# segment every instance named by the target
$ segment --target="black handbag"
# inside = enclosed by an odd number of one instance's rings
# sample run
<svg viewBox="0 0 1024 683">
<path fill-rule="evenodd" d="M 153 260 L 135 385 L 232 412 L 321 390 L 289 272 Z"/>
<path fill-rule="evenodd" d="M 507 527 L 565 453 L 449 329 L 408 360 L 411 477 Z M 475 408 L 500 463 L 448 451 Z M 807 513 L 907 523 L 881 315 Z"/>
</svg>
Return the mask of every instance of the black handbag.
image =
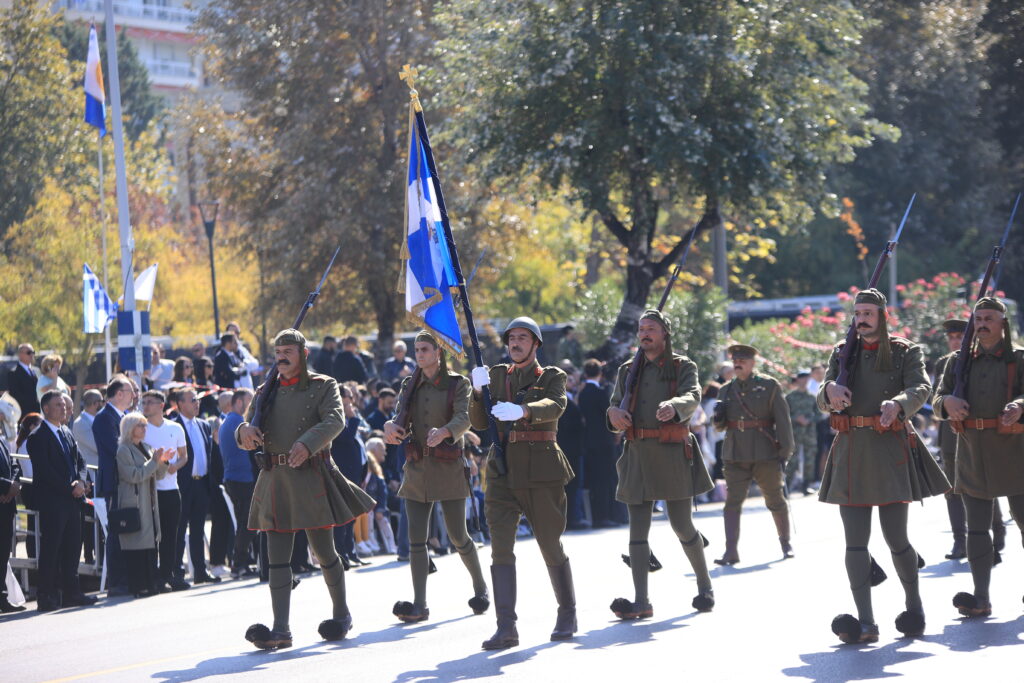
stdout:
<svg viewBox="0 0 1024 683">
<path fill-rule="evenodd" d="M 110 512 L 108 518 L 111 532 L 119 534 L 137 532 L 141 530 L 141 515 L 138 507 L 125 507 L 115 509 Z"/>
</svg>

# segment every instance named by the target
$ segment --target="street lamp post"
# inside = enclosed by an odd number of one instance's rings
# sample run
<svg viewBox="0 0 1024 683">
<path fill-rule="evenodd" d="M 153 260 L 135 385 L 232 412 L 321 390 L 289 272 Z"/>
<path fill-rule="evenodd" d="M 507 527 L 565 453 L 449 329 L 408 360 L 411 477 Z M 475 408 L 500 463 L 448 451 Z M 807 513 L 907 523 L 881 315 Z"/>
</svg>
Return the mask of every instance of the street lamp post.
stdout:
<svg viewBox="0 0 1024 683">
<path fill-rule="evenodd" d="M 208 240 L 213 300 L 213 307 L 215 322 L 215 337 L 219 338 L 220 334 L 219 315 L 214 255 L 213 239 L 219 207 L 219 202 L 215 201 L 199 202 L 199 209 Z"/>
</svg>

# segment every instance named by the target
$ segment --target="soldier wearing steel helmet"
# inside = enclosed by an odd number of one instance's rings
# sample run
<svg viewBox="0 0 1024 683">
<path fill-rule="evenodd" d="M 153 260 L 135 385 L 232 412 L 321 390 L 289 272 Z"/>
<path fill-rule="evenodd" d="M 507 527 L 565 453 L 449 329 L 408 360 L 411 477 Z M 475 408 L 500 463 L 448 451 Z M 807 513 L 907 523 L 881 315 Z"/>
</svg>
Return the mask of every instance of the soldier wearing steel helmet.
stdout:
<svg viewBox="0 0 1024 683">
<path fill-rule="evenodd" d="M 507 474 L 499 473 L 493 449 L 487 461 L 485 507 L 492 543 L 492 584 L 497 623 L 496 633 L 482 644 L 483 649 L 494 650 L 518 645 L 515 610 L 517 586 L 514 545 L 520 517 L 525 516 L 532 528 L 547 568 L 558 605 L 556 624 L 551 635 L 552 640 L 570 639 L 577 629 L 574 587 L 570 564 L 560 542 L 566 525 L 566 484 L 575 476 L 557 442 L 557 423 L 567 404 L 565 372 L 555 367 L 541 367 L 535 355 L 543 342 L 539 325 L 530 317 L 520 317 L 511 321 L 502 334 L 511 363 L 475 368 L 472 373 L 473 392 L 469 410 L 472 427 L 482 430 L 489 426 L 482 398 L 482 388 L 488 385 L 494 403 L 491 413 L 498 422 L 507 465 Z"/>
</svg>

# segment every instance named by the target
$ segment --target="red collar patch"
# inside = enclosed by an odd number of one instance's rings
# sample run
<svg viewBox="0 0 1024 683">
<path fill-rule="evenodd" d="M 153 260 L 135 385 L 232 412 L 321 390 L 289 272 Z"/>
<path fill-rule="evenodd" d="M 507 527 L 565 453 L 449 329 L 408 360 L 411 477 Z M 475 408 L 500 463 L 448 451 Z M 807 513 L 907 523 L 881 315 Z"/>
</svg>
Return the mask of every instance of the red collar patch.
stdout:
<svg viewBox="0 0 1024 683">
<path fill-rule="evenodd" d="M 299 382 L 300 377 L 296 376 L 290 379 L 280 378 L 279 382 L 281 387 L 287 387 L 295 385 Z"/>
</svg>

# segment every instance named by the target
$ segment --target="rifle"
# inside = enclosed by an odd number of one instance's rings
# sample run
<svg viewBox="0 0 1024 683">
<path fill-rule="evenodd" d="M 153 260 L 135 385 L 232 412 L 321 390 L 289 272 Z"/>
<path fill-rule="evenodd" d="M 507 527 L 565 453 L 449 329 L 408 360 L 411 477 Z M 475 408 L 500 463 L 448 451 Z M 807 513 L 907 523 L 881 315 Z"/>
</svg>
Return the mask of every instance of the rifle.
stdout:
<svg viewBox="0 0 1024 683">
<path fill-rule="evenodd" d="M 858 344 L 856 317 L 853 315 L 846 337 L 845 344 L 840 352 L 838 359 L 839 371 L 838 376 L 835 382 L 839 387 L 848 388 L 852 369 L 853 361 Z M 916 196 L 915 192 L 909 201 L 902 219 L 894 236 L 887 244 L 883 251 L 867 285 L 867 289 L 874 288 L 877 284 L 887 262 L 895 250 Z"/>
<path fill-rule="evenodd" d="M 620 409 L 628 411 L 630 407 L 633 393 L 639 378 L 639 371 L 643 356 L 643 350 L 638 348 L 624 382 L 623 395 L 619 405 Z M 684 266 L 691 246 L 698 231 L 698 225 L 691 230 L 681 255 L 667 283 L 656 309 L 661 312 L 666 304 L 670 293 Z"/>
<path fill-rule="evenodd" d="M 975 315 L 972 309 L 963 336 L 960 349 L 954 368 L 955 384 L 952 395 L 963 400 L 966 399 L 967 380 L 970 350 L 973 344 Z M 978 291 L 977 300 L 987 296 L 990 282 L 1000 261 L 1021 197 L 1019 193 L 1014 204 L 1000 243 L 994 247 L 980 286 Z"/>
<path fill-rule="evenodd" d="M 263 429 L 266 416 L 271 408 L 279 386 L 279 375 L 276 362 L 274 363 L 268 373 L 266 379 L 257 391 L 254 401 L 255 405 L 251 424 Z M 308 311 L 313 307 L 340 251 L 340 245 L 334 253 L 316 289 L 310 292 L 299 313 L 292 327 L 298 331 Z M 265 457 L 262 448 L 249 452 L 260 467 Z"/>
</svg>

